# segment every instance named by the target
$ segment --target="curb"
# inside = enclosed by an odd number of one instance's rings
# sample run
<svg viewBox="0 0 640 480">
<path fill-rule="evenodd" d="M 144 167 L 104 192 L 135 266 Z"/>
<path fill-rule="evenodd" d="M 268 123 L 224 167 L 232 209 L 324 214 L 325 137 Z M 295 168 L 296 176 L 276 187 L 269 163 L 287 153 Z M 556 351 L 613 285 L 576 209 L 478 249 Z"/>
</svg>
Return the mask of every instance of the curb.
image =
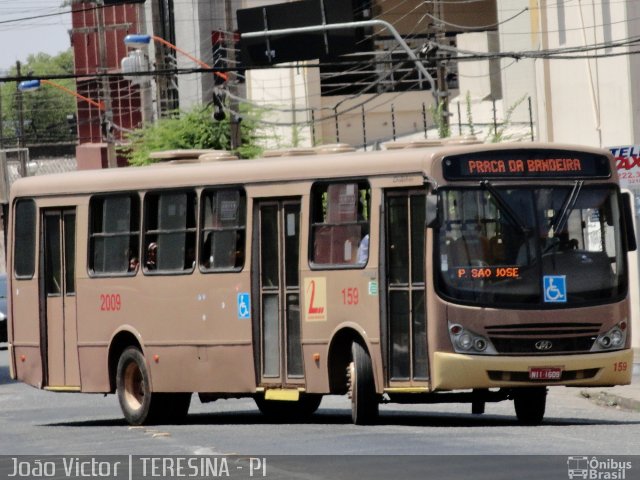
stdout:
<svg viewBox="0 0 640 480">
<path fill-rule="evenodd" d="M 591 392 L 583 389 L 580 393 L 582 397 L 591 401 L 600 406 L 617 408 L 640 413 L 640 400 L 632 399 L 603 391 L 597 392 Z"/>
</svg>

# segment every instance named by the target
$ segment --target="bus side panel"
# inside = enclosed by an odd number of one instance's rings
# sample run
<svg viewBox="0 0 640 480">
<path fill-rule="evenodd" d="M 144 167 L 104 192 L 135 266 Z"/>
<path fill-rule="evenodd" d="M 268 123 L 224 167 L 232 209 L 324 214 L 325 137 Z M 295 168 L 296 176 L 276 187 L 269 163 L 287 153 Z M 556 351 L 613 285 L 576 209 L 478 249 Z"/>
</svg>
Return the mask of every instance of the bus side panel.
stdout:
<svg viewBox="0 0 640 480">
<path fill-rule="evenodd" d="M 12 280 L 11 305 L 12 311 L 11 320 L 12 324 L 10 341 L 13 345 L 15 362 L 15 370 L 18 380 L 39 388 L 43 387 L 43 370 L 40 343 L 40 320 L 38 279 L 35 277 L 30 280 Z"/>
<path fill-rule="evenodd" d="M 108 364 L 108 350 L 106 346 L 79 346 L 78 351 L 80 364 L 81 384 L 83 392 L 95 393 L 110 392 L 110 387 Z"/>
<path fill-rule="evenodd" d="M 146 348 L 145 356 L 150 365 L 153 391 L 162 392 L 190 392 L 213 393 L 254 393 L 256 388 L 255 375 L 252 359 L 253 353 L 252 344 L 246 345 L 235 345 L 199 346 L 195 345 L 163 347 L 159 346 L 150 346 Z"/>
</svg>

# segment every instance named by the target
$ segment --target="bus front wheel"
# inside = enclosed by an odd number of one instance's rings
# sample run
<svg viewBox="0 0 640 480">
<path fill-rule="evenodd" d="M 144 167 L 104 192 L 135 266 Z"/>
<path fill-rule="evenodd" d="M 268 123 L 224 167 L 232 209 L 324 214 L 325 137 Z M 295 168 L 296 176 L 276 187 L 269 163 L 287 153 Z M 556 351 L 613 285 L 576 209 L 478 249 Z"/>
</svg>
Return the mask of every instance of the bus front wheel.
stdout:
<svg viewBox="0 0 640 480">
<path fill-rule="evenodd" d="M 521 424 L 528 425 L 537 425 L 541 424 L 545 413 L 547 392 L 547 387 L 534 387 L 528 388 L 515 389 L 513 393 L 514 405 L 518 420 Z"/>
<path fill-rule="evenodd" d="M 150 391 L 150 377 L 143 354 L 138 348 L 129 347 L 122 353 L 117 366 L 116 384 L 118 397 L 121 408 L 126 420 L 132 425 L 140 425 L 154 421 L 157 417 L 160 409 L 161 398 Z"/>
<path fill-rule="evenodd" d="M 366 350 L 360 343 L 354 342 L 352 345 L 352 361 L 348 367 L 348 390 L 351 401 L 352 420 L 354 424 L 363 425 L 374 423 L 378 415 L 379 400 L 375 390 L 372 361 Z"/>
</svg>

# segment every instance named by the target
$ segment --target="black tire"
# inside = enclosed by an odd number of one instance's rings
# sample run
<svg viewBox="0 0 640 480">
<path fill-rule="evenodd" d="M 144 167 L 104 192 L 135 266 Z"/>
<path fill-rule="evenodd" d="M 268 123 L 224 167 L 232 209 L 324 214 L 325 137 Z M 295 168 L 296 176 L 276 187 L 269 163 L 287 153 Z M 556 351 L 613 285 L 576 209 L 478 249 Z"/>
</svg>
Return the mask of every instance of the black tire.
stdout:
<svg viewBox="0 0 640 480">
<path fill-rule="evenodd" d="M 316 412 L 322 400 L 322 395 L 316 394 L 301 394 L 298 401 L 289 401 L 267 400 L 260 396 L 254 397 L 255 402 L 262 414 L 274 420 L 281 421 L 293 420 L 296 421 L 305 420 Z"/>
<path fill-rule="evenodd" d="M 124 417 L 130 425 L 139 425 L 156 422 L 166 400 L 159 394 L 152 393 L 150 389 L 150 377 L 143 354 L 138 348 L 129 347 L 122 354 L 117 365 L 116 383 L 118 398 Z"/>
<path fill-rule="evenodd" d="M 542 423 L 545 414 L 547 391 L 547 387 L 533 387 L 529 388 L 523 388 L 514 390 L 513 396 L 516 415 L 520 423 L 524 425 L 538 425 Z"/>
<path fill-rule="evenodd" d="M 354 424 L 359 425 L 374 424 L 377 418 L 379 407 L 379 396 L 376 394 L 372 363 L 371 359 L 366 350 L 360 343 L 354 342 L 352 345 L 352 361 L 349 366 L 348 374 L 349 380 L 348 384 L 349 394 L 351 400 L 352 420 Z"/>
</svg>

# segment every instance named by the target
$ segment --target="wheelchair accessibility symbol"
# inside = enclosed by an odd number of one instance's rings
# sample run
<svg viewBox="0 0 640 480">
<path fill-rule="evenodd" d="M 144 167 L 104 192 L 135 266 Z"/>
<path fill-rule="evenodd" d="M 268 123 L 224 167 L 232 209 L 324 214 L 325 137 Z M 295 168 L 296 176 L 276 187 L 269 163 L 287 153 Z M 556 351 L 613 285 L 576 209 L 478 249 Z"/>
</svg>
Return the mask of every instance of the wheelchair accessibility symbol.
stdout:
<svg viewBox="0 0 640 480">
<path fill-rule="evenodd" d="M 543 276 L 544 300 L 545 303 L 563 303 L 567 301 L 566 282 L 566 276 L 562 275 L 558 275 L 554 276 Z"/>
<path fill-rule="evenodd" d="M 239 319 L 250 319 L 251 315 L 250 311 L 251 309 L 249 292 L 237 293 L 237 310 Z"/>
</svg>

